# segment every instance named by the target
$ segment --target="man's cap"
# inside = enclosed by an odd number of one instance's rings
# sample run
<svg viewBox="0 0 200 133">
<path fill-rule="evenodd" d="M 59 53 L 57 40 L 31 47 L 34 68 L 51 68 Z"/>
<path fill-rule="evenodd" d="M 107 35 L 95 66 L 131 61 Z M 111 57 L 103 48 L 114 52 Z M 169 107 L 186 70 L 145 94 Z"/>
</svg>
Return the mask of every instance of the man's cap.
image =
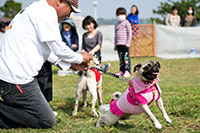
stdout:
<svg viewBox="0 0 200 133">
<path fill-rule="evenodd" d="M 78 0 L 66 0 L 67 3 L 70 4 L 70 5 L 73 10 L 73 12 L 78 13 L 82 12 L 80 11 L 82 10 L 78 9 Z"/>
</svg>

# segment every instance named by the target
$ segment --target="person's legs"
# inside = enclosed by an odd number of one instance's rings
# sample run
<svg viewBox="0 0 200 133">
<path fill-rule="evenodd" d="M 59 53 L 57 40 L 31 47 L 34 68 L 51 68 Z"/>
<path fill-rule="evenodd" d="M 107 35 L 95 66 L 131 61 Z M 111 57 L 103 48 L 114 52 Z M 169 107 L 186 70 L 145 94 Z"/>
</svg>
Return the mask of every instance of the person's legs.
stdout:
<svg viewBox="0 0 200 133">
<path fill-rule="evenodd" d="M 125 71 L 129 71 L 127 72 L 131 73 L 131 64 L 129 54 L 129 48 L 124 47 L 124 51 L 125 55 L 124 53 L 125 67 Z"/>
<path fill-rule="evenodd" d="M 124 64 L 124 59 L 123 46 L 119 45 L 118 47 L 117 45 L 117 49 L 120 62 L 120 75 L 123 76 L 122 73 L 126 72 L 123 70 L 125 70 L 124 67 L 125 67 Z"/>
<path fill-rule="evenodd" d="M 50 62 L 46 61 L 39 72 L 39 73 L 36 78 L 37 78 L 39 86 L 45 98 L 48 102 L 52 101 L 52 96 L 53 98 L 52 93 L 53 95 L 52 90 L 52 66 Z"/>
<path fill-rule="evenodd" d="M 0 93 L 2 97 L 3 101 L 1 99 L 0 104 L 0 127 L 3 128 L 16 128 L 21 127 L 42 128 L 49 128 L 56 124 L 56 118 L 51 108 L 42 93 L 39 87 L 38 83 L 36 79 L 33 80 L 33 81 L 27 84 L 16 86 L 18 85 L 11 84 L 0 80 L 0 86 L 1 90 Z"/>
<path fill-rule="evenodd" d="M 129 54 L 129 48 L 128 48 L 125 46 L 121 46 L 120 50 L 121 48 L 121 52 L 123 56 L 121 57 L 123 61 L 123 71 L 124 69 L 123 74 L 124 72 L 123 76 L 126 77 L 126 78 L 131 76 L 130 72 L 131 73 L 130 59 Z"/>
</svg>

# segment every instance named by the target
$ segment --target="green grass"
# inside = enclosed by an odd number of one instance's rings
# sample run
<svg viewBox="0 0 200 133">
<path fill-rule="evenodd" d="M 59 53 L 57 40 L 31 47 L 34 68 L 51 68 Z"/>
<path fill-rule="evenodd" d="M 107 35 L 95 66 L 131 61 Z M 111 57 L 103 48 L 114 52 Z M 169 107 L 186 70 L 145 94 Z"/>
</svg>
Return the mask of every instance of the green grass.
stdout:
<svg viewBox="0 0 200 133">
<path fill-rule="evenodd" d="M 200 59 L 181 59 L 167 60 L 151 57 L 153 58 L 137 58 L 131 59 L 132 67 L 141 62 L 152 59 L 161 62 L 161 74 L 159 77 L 161 80 L 159 84 L 162 90 L 162 97 L 164 104 L 166 110 L 173 122 L 172 124 L 166 123 L 155 103 L 150 107 L 150 108 L 163 127 L 163 129 L 158 131 L 154 126 L 148 117 L 144 114 L 133 116 L 132 115 L 130 119 L 123 121 L 127 124 L 124 125 L 120 124 L 113 126 L 109 127 L 105 127 L 95 128 L 97 118 L 93 117 L 91 112 L 90 103 L 91 99 L 89 93 L 87 100 L 89 104 L 86 108 L 79 107 L 79 111 L 76 117 L 71 116 L 75 100 L 75 93 L 78 76 L 74 75 L 70 76 L 60 77 L 54 74 L 53 78 L 54 84 L 53 83 L 54 89 L 54 96 L 53 100 L 50 104 L 53 109 L 58 112 L 57 121 L 57 125 L 50 129 L 20 129 L 0 130 L 0 132 L 184 132 L 182 133 L 191 132 L 200 132 L 200 65 Z M 127 83 L 118 80 L 112 77 L 103 74 L 103 101 L 105 104 L 109 103 L 112 92 L 118 91 L 122 92 L 125 91 L 128 86 Z M 111 62 L 111 66 L 108 72 L 117 73 L 119 69 L 119 61 Z M 55 73 L 58 69 L 54 67 L 54 71 Z M 98 104 L 96 104 L 96 108 L 98 109 Z M 80 102 L 82 102 L 82 98 Z"/>
</svg>

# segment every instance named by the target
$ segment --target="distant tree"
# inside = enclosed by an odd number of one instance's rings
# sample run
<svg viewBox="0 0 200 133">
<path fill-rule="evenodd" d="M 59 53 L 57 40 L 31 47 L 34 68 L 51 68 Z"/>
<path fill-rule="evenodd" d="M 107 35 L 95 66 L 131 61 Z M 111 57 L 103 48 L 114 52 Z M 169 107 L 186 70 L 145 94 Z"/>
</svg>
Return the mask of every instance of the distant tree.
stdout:
<svg viewBox="0 0 200 133">
<path fill-rule="evenodd" d="M 20 3 L 18 3 L 13 0 L 7 0 L 4 6 L 0 7 L 0 13 L 1 11 L 4 15 L 4 17 L 13 18 L 22 8 L 22 4 Z"/>
<path fill-rule="evenodd" d="M 112 25 L 116 23 L 117 21 L 117 19 L 112 18 L 114 19 L 110 19 L 98 18 L 97 22 L 98 22 L 99 25 Z"/>
<path fill-rule="evenodd" d="M 187 8 L 189 5 L 193 6 L 193 7 L 195 10 L 195 17 L 196 15 L 198 22 L 200 19 L 200 0 L 181 0 L 177 1 L 171 0 L 166 1 L 168 2 L 161 2 L 159 6 L 157 7 L 157 11 L 155 8 L 153 11 L 154 14 L 162 15 L 160 16 L 164 19 L 166 17 L 167 13 L 171 13 L 171 10 L 172 6 L 177 6 L 179 10 L 179 11 L 178 15 L 179 14 L 182 19 L 187 12 Z M 159 23 L 163 22 L 163 20 L 159 18 L 151 18 L 151 20 L 156 20 L 157 23 Z"/>
</svg>

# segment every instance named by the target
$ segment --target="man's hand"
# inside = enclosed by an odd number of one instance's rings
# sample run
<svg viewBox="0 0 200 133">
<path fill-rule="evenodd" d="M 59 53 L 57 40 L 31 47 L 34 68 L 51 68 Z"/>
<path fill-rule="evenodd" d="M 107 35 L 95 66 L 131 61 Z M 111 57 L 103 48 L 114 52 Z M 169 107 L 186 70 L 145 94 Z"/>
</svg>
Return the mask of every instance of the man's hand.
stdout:
<svg viewBox="0 0 200 133">
<path fill-rule="evenodd" d="M 72 44 L 72 48 L 74 51 L 77 47 L 77 45 L 76 44 Z"/>
<path fill-rule="evenodd" d="M 88 68 L 88 66 L 82 63 L 83 64 L 73 64 L 72 62 L 71 66 L 73 70 L 75 70 L 86 71 Z"/>
<path fill-rule="evenodd" d="M 71 63 L 72 69 L 77 70 L 83 71 L 87 71 L 87 70 L 89 67 L 89 63 L 92 58 L 92 56 L 86 52 L 84 51 L 82 52 L 81 53 L 83 57 L 83 60 L 81 64 L 76 64 L 72 63 L 72 65 Z"/>
<path fill-rule="evenodd" d="M 92 55 L 91 55 L 86 52 L 81 52 L 81 53 L 83 57 L 83 59 L 82 63 L 88 65 L 89 65 L 90 60 L 92 60 Z"/>
</svg>

